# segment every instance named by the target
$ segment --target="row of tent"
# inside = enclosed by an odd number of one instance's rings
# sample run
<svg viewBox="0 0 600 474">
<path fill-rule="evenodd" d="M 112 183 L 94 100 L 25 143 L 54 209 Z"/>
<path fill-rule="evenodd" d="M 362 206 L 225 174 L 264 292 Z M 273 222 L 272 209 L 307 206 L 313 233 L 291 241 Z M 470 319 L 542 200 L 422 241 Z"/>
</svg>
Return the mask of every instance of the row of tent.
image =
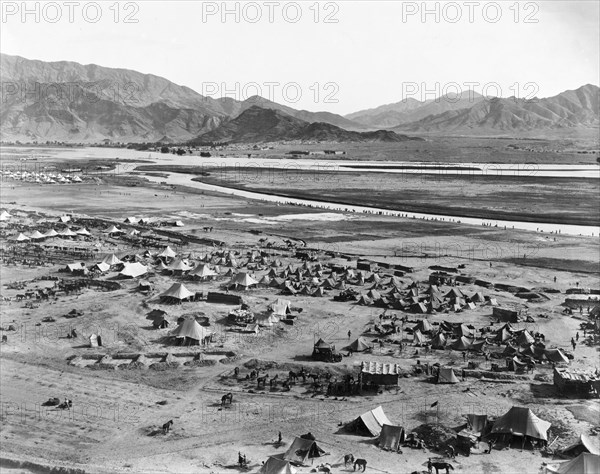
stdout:
<svg viewBox="0 0 600 474">
<path fill-rule="evenodd" d="M 91 235 L 89 231 L 85 228 L 82 228 L 74 231 L 68 227 L 60 231 L 57 231 L 51 228 L 47 231 L 43 233 L 37 230 L 28 235 L 24 233 L 20 233 L 13 239 L 17 242 L 24 242 L 34 240 L 39 241 L 51 238 L 60 237 L 66 237 L 89 236 Z"/>
<path fill-rule="evenodd" d="M 510 434 L 518 436 L 526 436 L 540 440 L 548 440 L 548 430 L 551 426 L 550 422 L 541 419 L 535 415 L 531 409 L 523 407 L 513 407 L 508 412 L 501 416 L 491 425 L 490 434 Z M 363 435 L 372 437 L 381 436 L 386 425 L 394 427 L 385 414 L 381 406 L 378 407 L 365 413 L 364 413 L 345 426 L 349 430 Z M 389 431 L 399 433 L 399 429 Z M 385 443 L 390 443 L 387 439 Z"/>
</svg>

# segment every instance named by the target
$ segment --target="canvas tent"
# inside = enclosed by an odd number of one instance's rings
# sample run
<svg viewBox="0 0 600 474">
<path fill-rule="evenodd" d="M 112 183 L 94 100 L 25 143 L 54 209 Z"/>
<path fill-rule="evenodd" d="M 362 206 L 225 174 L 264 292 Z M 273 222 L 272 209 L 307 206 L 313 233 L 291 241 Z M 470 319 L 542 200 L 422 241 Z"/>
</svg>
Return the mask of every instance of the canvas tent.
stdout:
<svg viewBox="0 0 600 474">
<path fill-rule="evenodd" d="M 123 233 L 124 231 L 120 229 L 113 225 L 108 229 L 105 232 L 109 234 Z"/>
<path fill-rule="evenodd" d="M 259 471 L 258 470 L 259 474 L 296 474 L 297 470 L 287 461 L 272 456 L 264 463 Z"/>
<path fill-rule="evenodd" d="M 198 344 L 206 337 L 210 335 L 210 331 L 202 326 L 194 319 L 184 319 L 174 330 L 169 333 L 170 336 L 179 339 L 181 344 L 187 343 L 192 344 Z"/>
<path fill-rule="evenodd" d="M 207 279 L 219 275 L 206 264 L 198 264 L 189 274 L 200 279 Z"/>
<path fill-rule="evenodd" d="M 559 349 L 548 349 L 550 350 L 545 350 L 545 355 L 548 360 L 555 363 L 569 363 L 569 360 L 563 352 Z"/>
<path fill-rule="evenodd" d="M 277 316 L 285 316 L 291 313 L 291 302 L 286 299 L 279 298 L 271 304 L 269 308 L 272 313 Z"/>
<path fill-rule="evenodd" d="M 240 272 L 231 279 L 230 285 L 239 286 L 246 288 L 250 286 L 257 285 L 258 281 L 245 272 Z"/>
<path fill-rule="evenodd" d="M 114 253 L 113 254 L 107 255 L 102 261 L 102 263 L 108 264 L 110 266 L 121 264 L 123 263 Z"/>
<path fill-rule="evenodd" d="M 385 450 L 396 451 L 400 450 L 400 446 L 405 440 L 405 433 L 403 427 L 384 424 L 382 427 L 381 432 L 379 438 L 379 447 Z"/>
<path fill-rule="evenodd" d="M 96 264 L 91 268 L 94 270 L 96 270 L 102 273 L 104 273 L 110 270 L 110 265 L 106 263 L 102 262 Z"/>
<path fill-rule="evenodd" d="M 275 323 L 279 322 L 279 320 L 277 316 L 273 313 L 270 314 L 260 315 L 255 316 L 256 323 L 261 326 L 266 327 L 272 327 Z"/>
<path fill-rule="evenodd" d="M 584 452 L 590 453 L 596 455 L 600 455 L 600 445 L 599 441 L 585 434 L 581 434 L 578 440 L 573 444 L 569 446 L 561 451 L 563 453 L 571 456 L 580 454 Z"/>
<path fill-rule="evenodd" d="M 160 295 L 160 299 L 175 300 L 179 302 L 192 298 L 195 294 L 190 291 L 181 283 L 174 283 L 170 288 L 161 294 Z"/>
<path fill-rule="evenodd" d="M 552 474 L 597 474 L 600 470 L 600 456 L 588 453 L 581 453 L 579 456 L 569 461 L 556 465 L 549 465 L 545 467 L 545 473 Z"/>
<path fill-rule="evenodd" d="M 136 278 L 146 274 L 147 272 L 147 267 L 142 264 L 138 262 L 133 263 L 126 263 L 123 268 L 119 275 L 128 278 Z"/>
<path fill-rule="evenodd" d="M 346 350 L 354 352 L 362 352 L 373 348 L 373 345 L 367 341 L 364 337 L 361 336 L 349 345 L 344 348 L 344 350 Z"/>
<path fill-rule="evenodd" d="M 158 257 L 169 258 L 173 258 L 178 254 L 169 246 L 167 246 L 161 253 L 157 255 Z"/>
<path fill-rule="evenodd" d="M 391 423 L 383 411 L 382 407 L 378 405 L 378 407 L 363 414 L 358 417 L 348 425 L 348 430 L 367 436 L 379 436 L 384 425 L 393 425 Z"/>
<path fill-rule="evenodd" d="M 286 452 L 283 456 L 283 460 L 299 464 L 304 464 L 307 460 L 325 455 L 325 452 L 317 444 L 315 440 L 313 440 L 296 437 Z"/>
<path fill-rule="evenodd" d="M 467 419 L 467 425 L 469 430 L 477 436 L 481 436 L 485 434 L 486 429 L 488 426 L 488 422 L 487 415 L 468 414 L 466 417 Z"/>
<path fill-rule="evenodd" d="M 539 418 L 528 408 L 520 407 L 512 407 L 506 414 L 497 419 L 492 428 L 491 433 L 498 434 L 511 434 L 519 436 L 526 436 L 547 441 L 547 432 L 552 424 Z"/>
<path fill-rule="evenodd" d="M 183 273 L 192 270 L 192 267 L 187 264 L 184 260 L 180 259 L 175 259 L 168 267 L 168 269 L 173 272 Z"/>
<path fill-rule="evenodd" d="M 437 380 L 436 378 L 436 383 L 448 383 L 452 384 L 460 382 L 454 373 L 453 368 L 447 367 L 440 367 L 438 371 Z"/>
<path fill-rule="evenodd" d="M 431 347 L 435 349 L 441 349 L 445 348 L 447 341 L 446 337 L 442 332 L 438 332 L 433 338 L 431 341 Z"/>
<path fill-rule="evenodd" d="M 418 330 L 423 333 L 427 333 L 432 331 L 433 330 L 433 326 L 432 325 L 427 319 L 422 319 L 424 320 L 420 320 L 414 328 L 416 330 Z"/>
<path fill-rule="evenodd" d="M 46 237 L 42 234 L 37 230 L 36 230 L 28 237 L 33 240 L 37 240 L 45 238 Z"/>
<path fill-rule="evenodd" d="M 22 233 L 19 233 L 15 240 L 18 242 L 28 241 L 31 239 Z"/>
</svg>

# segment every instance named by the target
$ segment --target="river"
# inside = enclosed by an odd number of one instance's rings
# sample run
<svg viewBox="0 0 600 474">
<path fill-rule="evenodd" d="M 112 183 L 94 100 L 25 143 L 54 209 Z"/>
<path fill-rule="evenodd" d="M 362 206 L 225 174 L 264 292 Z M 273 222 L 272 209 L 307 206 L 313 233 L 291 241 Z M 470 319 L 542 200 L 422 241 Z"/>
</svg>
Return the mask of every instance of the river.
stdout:
<svg viewBox="0 0 600 474">
<path fill-rule="evenodd" d="M 207 169 L 225 167 L 270 168 L 296 170 L 309 170 L 327 172 L 362 172 L 411 173 L 465 175 L 519 176 L 525 179 L 529 177 L 560 177 L 572 179 L 599 179 L 599 165 L 511 164 L 391 162 L 337 160 L 305 159 L 279 160 L 260 158 L 221 157 L 201 158 L 197 156 L 176 156 L 168 154 L 141 152 L 133 150 L 108 148 L 62 149 L 32 149 L 32 154 L 65 159 L 105 159 L 116 158 L 149 161 L 157 165 L 180 166 L 201 166 Z M 151 181 L 185 186 L 263 201 L 299 205 L 328 210 L 363 213 L 375 213 L 384 215 L 397 216 L 402 219 L 435 219 L 448 222 L 458 222 L 462 224 L 480 226 L 484 225 L 519 229 L 537 232 L 590 236 L 599 236 L 600 227 L 519 221 L 498 220 L 409 212 L 401 210 L 392 211 L 388 209 L 351 205 L 288 197 L 242 190 L 192 181 L 198 175 L 178 173 L 165 173 L 167 177 L 145 176 Z M 117 167 L 115 173 L 129 173 L 135 169 L 136 163 L 125 163 Z M 40 161 L 23 161 L 19 163 L 25 168 L 34 167 L 39 169 Z M 22 148 L 2 147 L 3 154 Z"/>
</svg>

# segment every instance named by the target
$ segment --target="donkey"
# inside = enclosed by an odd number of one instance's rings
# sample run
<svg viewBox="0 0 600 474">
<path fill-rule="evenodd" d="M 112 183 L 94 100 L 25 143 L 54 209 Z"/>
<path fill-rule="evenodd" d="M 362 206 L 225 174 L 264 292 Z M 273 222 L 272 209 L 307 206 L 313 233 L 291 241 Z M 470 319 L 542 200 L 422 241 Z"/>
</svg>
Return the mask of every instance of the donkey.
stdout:
<svg viewBox="0 0 600 474">
<path fill-rule="evenodd" d="M 354 470 L 355 472 L 357 467 L 357 466 L 364 472 L 366 471 L 367 461 L 364 459 L 359 458 L 354 461 L 354 466 L 353 464 Z"/>
<path fill-rule="evenodd" d="M 233 398 L 233 394 L 230 392 L 222 396 L 221 401 L 221 406 L 225 405 L 225 403 L 227 403 L 232 404 Z"/>
<path fill-rule="evenodd" d="M 173 425 L 173 420 L 171 420 L 166 423 L 162 425 L 163 434 L 167 434 L 171 429 Z"/>
</svg>

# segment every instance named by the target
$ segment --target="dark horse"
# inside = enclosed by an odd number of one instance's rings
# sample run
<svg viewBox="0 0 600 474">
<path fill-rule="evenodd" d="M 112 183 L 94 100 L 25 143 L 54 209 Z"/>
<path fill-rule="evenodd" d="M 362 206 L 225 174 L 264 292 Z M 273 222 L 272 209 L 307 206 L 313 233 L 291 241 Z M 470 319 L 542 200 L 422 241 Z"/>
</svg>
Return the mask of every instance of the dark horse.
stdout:
<svg viewBox="0 0 600 474">
<path fill-rule="evenodd" d="M 173 425 L 173 419 L 162 425 L 163 434 L 167 434 L 171 429 Z"/>
<path fill-rule="evenodd" d="M 444 461 L 433 461 L 429 460 L 427 466 L 430 473 L 432 473 L 432 468 L 435 468 L 436 472 L 436 474 L 439 474 L 439 469 L 444 469 L 446 470 L 446 474 L 450 474 L 449 473 L 450 470 L 454 470 L 453 466 L 449 463 Z"/>
<path fill-rule="evenodd" d="M 344 465 L 346 466 L 349 464 L 353 464 L 355 459 L 353 455 L 351 454 L 347 454 L 345 455 L 344 456 Z"/>
<path fill-rule="evenodd" d="M 230 392 L 225 395 L 222 396 L 221 401 L 221 405 L 223 406 L 227 402 L 230 404 L 232 404 L 233 398 L 233 394 Z"/>
<path fill-rule="evenodd" d="M 354 470 L 355 472 L 358 465 L 360 471 L 361 467 L 363 472 L 365 472 L 366 471 L 367 461 L 364 459 L 359 458 L 354 461 Z"/>
</svg>

